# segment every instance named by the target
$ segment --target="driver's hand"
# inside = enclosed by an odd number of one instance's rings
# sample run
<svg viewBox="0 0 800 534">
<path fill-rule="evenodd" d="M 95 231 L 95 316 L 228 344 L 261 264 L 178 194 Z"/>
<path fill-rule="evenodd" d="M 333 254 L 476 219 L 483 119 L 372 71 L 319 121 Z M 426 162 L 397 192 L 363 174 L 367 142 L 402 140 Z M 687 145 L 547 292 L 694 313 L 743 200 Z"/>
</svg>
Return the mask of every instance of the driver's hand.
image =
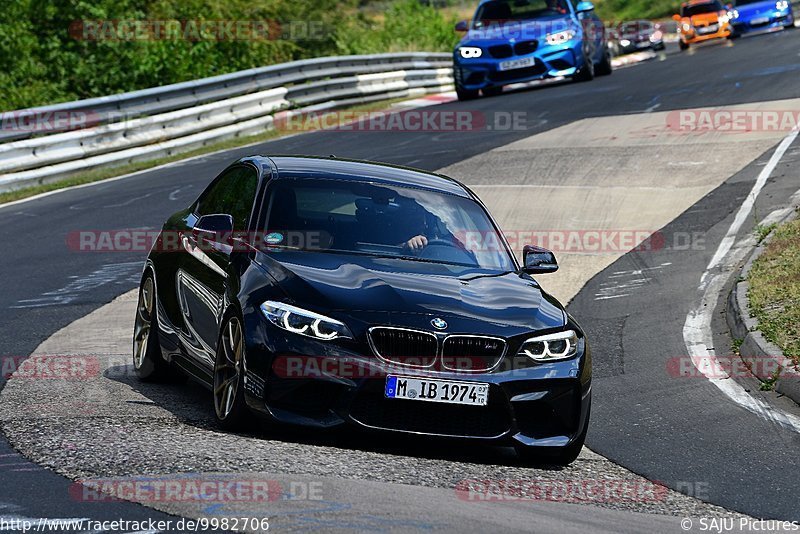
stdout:
<svg viewBox="0 0 800 534">
<path fill-rule="evenodd" d="M 427 246 L 428 240 L 424 235 L 417 235 L 408 240 L 404 245 L 405 247 L 415 251 L 420 250 Z"/>
</svg>

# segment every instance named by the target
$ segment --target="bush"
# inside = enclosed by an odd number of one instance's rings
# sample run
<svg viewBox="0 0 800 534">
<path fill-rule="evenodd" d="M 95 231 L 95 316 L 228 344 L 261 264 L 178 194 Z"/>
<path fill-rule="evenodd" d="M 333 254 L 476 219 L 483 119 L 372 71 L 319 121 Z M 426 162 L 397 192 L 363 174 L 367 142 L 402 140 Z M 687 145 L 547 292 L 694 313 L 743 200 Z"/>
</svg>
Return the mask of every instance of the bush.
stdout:
<svg viewBox="0 0 800 534">
<path fill-rule="evenodd" d="M 620 22 L 625 20 L 640 19 L 654 19 L 668 17 L 678 12 L 680 2 L 661 2 L 649 0 L 597 0 L 596 4 L 598 13 L 604 20 L 614 20 Z"/>
<path fill-rule="evenodd" d="M 450 51 L 459 38 L 453 29 L 456 17 L 450 9 L 439 9 L 444 2 L 428 0 L 224 0 L 5 0 L 0 18 L 0 111 L 111 94 L 173 83 L 298 59 L 339 54 L 358 54 L 403 51 Z M 173 21 L 211 20 L 276 21 L 285 29 L 295 22 L 314 24 L 321 31 L 312 36 L 294 35 L 289 39 L 223 41 L 201 40 L 84 40 L 71 37 L 71 25 L 77 21 L 144 20 Z M 647 0 L 598 0 L 598 9 L 602 15 L 623 18 L 658 16 L 671 12 L 667 5 Z M 461 1 L 459 9 L 467 6 Z"/>
<path fill-rule="evenodd" d="M 336 44 L 341 54 L 352 54 L 409 51 L 450 52 L 458 40 L 458 35 L 454 32 L 455 18 L 449 19 L 434 7 L 424 5 L 417 0 L 402 0 L 390 5 L 383 18 L 370 17 L 359 11 L 355 18 L 339 28 L 336 35 Z"/>
<path fill-rule="evenodd" d="M 343 2 L 331 0 L 228 0 L 224 3 L 213 0 L 19 0 L 0 12 L 0 83 L 5 89 L 0 95 L 0 109 L 7 110 L 49 103 L 104 95 L 194 79 L 302 58 L 333 54 L 338 51 L 334 31 L 344 22 Z M 155 40 L 82 40 L 70 35 L 70 25 L 77 21 L 120 20 L 200 20 L 277 21 L 287 27 L 294 21 L 313 21 L 325 30 L 319 39 L 277 39 L 225 41 Z"/>
</svg>

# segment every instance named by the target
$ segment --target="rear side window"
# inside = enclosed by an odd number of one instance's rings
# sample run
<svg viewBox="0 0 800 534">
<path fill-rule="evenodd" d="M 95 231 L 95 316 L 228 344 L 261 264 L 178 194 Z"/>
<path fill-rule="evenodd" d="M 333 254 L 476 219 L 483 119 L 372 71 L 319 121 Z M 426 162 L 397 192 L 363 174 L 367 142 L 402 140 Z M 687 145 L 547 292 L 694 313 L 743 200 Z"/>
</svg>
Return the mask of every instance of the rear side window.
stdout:
<svg viewBox="0 0 800 534">
<path fill-rule="evenodd" d="M 247 167 L 237 167 L 228 170 L 210 185 L 198 201 L 195 211 L 199 216 L 214 214 L 227 214 L 233 217 L 235 230 L 246 230 L 256 193 L 258 179 L 256 171 Z"/>
</svg>

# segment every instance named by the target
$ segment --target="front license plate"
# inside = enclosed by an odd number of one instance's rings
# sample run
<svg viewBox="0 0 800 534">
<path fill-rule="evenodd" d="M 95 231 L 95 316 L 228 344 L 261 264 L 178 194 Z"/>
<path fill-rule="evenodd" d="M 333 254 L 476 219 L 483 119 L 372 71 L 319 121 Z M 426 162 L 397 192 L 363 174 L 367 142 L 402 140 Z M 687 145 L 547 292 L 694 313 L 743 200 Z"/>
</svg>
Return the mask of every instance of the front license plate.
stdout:
<svg viewBox="0 0 800 534">
<path fill-rule="evenodd" d="M 756 26 L 766 24 L 770 21 L 768 17 L 763 17 L 761 18 L 755 18 L 751 20 L 751 24 L 752 26 Z"/>
<path fill-rule="evenodd" d="M 487 404 L 489 384 L 472 382 L 464 382 L 445 380 L 427 379 L 391 375 L 387 377 L 385 388 L 385 397 L 392 398 L 469 405 L 485 406 Z"/>
<path fill-rule="evenodd" d="M 719 29 L 717 25 L 710 25 L 706 27 L 698 27 L 697 30 L 699 34 L 706 34 L 715 32 Z"/>
<path fill-rule="evenodd" d="M 511 70 L 533 66 L 535 65 L 535 58 L 531 57 L 526 58 L 521 58 L 513 60 L 504 61 L 500 63 L 498 67 L 500 71 L 504 71 Z"/>
</svg>

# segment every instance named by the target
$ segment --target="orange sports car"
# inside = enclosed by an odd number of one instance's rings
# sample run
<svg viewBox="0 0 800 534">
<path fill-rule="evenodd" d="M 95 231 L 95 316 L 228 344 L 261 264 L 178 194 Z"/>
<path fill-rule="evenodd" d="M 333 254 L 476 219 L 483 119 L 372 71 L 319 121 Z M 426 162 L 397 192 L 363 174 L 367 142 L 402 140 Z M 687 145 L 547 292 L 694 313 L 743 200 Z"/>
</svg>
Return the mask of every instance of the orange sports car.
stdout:
<svg viewBox="0 0 800 534">
<path fill-rule="evenodd" d="M 732 33 L 728 11 L 718 0 L 692 0 L 682 4 L 680 12 L 672 17 L 678 22 L 679 44 L 681 50 L 686 50 L 690 44 L 713 39 L 730 37 Z"/>
</svg>

